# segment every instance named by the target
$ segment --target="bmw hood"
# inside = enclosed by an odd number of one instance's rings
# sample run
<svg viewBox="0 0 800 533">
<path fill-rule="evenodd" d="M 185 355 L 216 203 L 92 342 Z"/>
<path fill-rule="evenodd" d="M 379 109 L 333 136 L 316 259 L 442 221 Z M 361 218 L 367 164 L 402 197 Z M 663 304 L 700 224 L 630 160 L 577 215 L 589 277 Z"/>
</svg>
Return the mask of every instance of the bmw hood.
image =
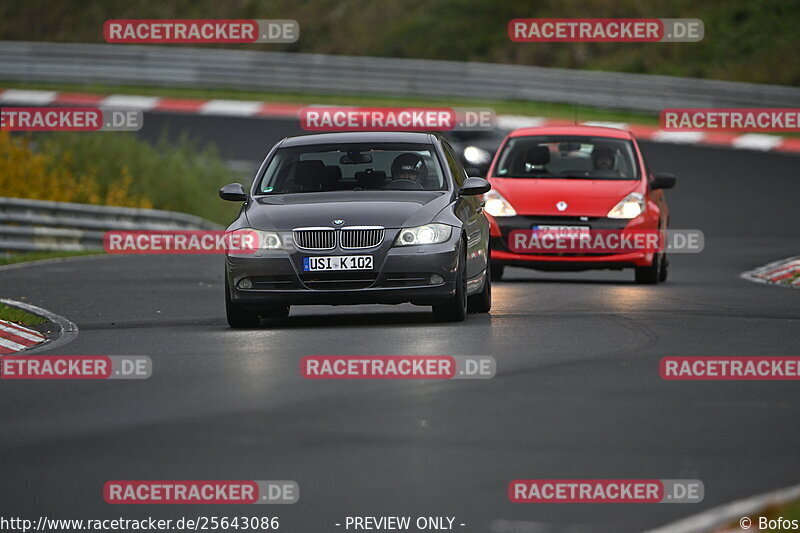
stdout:
<svg viewBox="0 0 800 533">
<path fill-rule="evenodd" d="M 391 228 L 410 227 L 429 223 L 445 207 L 450 203 L 450 193 L 445 191 L 344 191 L 340 192 L 301 193 L 256 197 L 248 205 L 244 214 L 253 229 L 287 231 L 299 227 L 380 226 Z"/>
</svg>

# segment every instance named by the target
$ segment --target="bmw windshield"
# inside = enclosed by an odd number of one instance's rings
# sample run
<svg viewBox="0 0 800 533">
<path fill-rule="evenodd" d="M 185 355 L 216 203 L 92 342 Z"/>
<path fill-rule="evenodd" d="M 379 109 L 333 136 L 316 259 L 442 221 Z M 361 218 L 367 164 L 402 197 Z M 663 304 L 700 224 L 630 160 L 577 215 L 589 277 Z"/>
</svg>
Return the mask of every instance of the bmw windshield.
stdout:
<svg viewBox="0 0 800 533">
<path fill-rule="evenodd" d="M 638 166 L 634 154 L 632 143 L 628 140 L 599 137 L 575 136 L 534 136 L 511 138 L 504 146 L 494 173 L 495 177 L 508 178 L 537 178 L 631 180 L 639 179 Z"/>
<path fill-rule="evenodd" d="M 265 195 L 313 192 L 403 190 L 447 191 L 447 184 L 433 146 L 428 144 L 373 143 L 361 144 L 311 145 L 283 148 L 278 149 L 259 180 L 256 194 Z"/>
</svg>

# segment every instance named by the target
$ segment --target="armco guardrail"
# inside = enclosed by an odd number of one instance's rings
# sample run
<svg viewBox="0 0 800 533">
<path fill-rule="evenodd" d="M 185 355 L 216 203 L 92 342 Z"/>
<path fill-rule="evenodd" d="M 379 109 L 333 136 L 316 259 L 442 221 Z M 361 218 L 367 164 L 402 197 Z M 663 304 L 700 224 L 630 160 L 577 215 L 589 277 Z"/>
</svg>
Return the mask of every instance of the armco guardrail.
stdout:
<svg viewBox="0 0 800 533">
<path fill-rule="evenodd" d="M 361 94 L 430 97 L 449 97 L 557 102 L 642 111 L 655 113 L 667 107 L 795 107 L 800 99 L 800 88 L 675 77 L 468 62 L 326 55 L 205 48 L 95 44 L 41 43 L 3 40 L 0 44 L 0 79 L 19 81 L 119 84 L 144 86 L 221 88 L 335 94 Z"/>
<path fill-rule="evenodd" d="M 223 227 L 196 216 L 160 210 L 102 206 L 0 197 L 0 251 L 74 251 L 99 250 L 103 248 L 103 236 L 106 231 L 117 230 L 216 230 Z"/>
</svg>

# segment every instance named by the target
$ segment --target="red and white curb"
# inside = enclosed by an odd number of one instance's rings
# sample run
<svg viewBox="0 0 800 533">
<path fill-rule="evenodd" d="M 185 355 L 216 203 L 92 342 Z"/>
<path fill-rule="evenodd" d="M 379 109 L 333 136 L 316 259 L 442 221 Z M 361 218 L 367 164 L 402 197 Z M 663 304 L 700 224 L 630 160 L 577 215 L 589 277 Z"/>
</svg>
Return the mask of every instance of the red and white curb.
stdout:
<svg viewBox="0 0 800 533">
<path fill-rule="evenodd" d="M 43 317 L 57 327 L 56 331 L 48 331 L 46 335 L 40 332 L 6 321 L 0 321 L 0 355 L 7 355 L 24 351 L 25 355 L 62 346 L 78 337 L 78 327 L 72 322 L 61 316 L 31 304 L 7 299 L 0 299 L 0 303 Z"/>
<path fill-rule="evenodd" d="M 166 112 L 216 116 L 295 119 L 300 117 L 300 110 L 309 105 L 254 101 L 215 99 L 207 100 L 128 95 L 105 95 L 38 90 L 0 89 L 0 104 L 47 106 L 92 106 L 111 109 L 116 108 L 140 110 L 144 112 Z M 615 122 L 585 122 L 582 124 L 621 128 L 633 132 L 639 139 L 663 143 L 698 144 L 750 150 L 800 153 L 800 139 L 767 134 L 753 133 L 746 134 L 697 132 L 666 132 L 655 126 L 640 125 Z M 572 125 L 573 121 L 518 115 L 498 115 L 498 126 L 510 129 L 526 127 Z"/>
<path fill-rule="evenodd" d="M 796 256 L 789 258 L 780 260 L 741 274 L 741 277 L 750 281 L 773 284 L 787 287 L 800 288 L 800 256 Z"/>
<path fill-rule="evenodd" d="M 0 89 L 0 104 L 47 106 L 91 106 L 111 109 L 116 108 L 146 111 L 159 111 L 206 115 L 273 118 L 280 117 L 298 118 L 300 110 L 307 106 L 295 104 L 271 103 L 254 101 L 217 99 L 211 100 L 183 99 L 166 98 L 150 96 L 120 95 L 106 95 L 35 90 Z"/>
<path fill-rule="evenodd" d="M 761 531 L 757 526 L 757 515 L 769 507 L 784 505 L 800 499 L 800 485 L 794 486 L 739 500 L 730 503 L 662 527 L 644 532 L 648 533 L 734 533 L 748 530 L 754 532 Z"/>
<path fill-rule="evenodd" d="M 15 353 L 32 347 L 46 341 L 46 337 L 39 332 L 11 322 L 0 320 L 0 355 L 5 355 Z"/>
</svg>

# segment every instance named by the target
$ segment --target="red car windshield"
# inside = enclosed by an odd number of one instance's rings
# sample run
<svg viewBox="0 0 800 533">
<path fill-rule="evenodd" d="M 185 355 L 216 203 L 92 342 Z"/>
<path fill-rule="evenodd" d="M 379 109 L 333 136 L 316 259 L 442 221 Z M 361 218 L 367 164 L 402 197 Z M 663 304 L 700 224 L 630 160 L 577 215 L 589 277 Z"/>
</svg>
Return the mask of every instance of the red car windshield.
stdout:
<svg viewBox="0 0 800 533">
<path fill-rule="evenodd" d="M 504 145 L 494 172 L 494 177 L 511 178 L 603 179 L 612 180 L 632 180 L 639 179 L 638 167 L 635 161 L 632 143 L 628 140 L 599 137 L 573 136 L 532 136 L 512 138 Z"/>
</svg>

